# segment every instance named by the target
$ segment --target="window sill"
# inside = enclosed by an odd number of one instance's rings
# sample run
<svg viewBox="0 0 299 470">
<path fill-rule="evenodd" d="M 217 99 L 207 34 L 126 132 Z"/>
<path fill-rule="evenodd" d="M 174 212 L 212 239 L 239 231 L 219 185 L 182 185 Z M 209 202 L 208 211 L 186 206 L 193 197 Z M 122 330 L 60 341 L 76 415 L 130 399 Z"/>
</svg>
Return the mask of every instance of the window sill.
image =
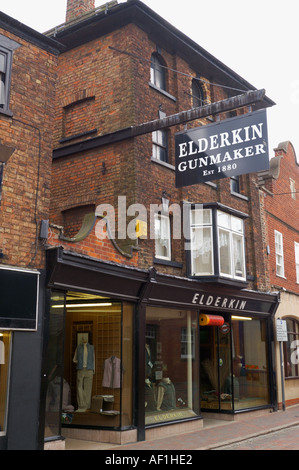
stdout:
<svg viewBox="0 0 299 470">
<path fill-rule="evenodd" d="M 195 276 L 189 275 L 188 278 L 200 281 L 201 282 L 206 284 L 209 283 L 214 284 L 225 285 L 234 287 L 242 289 L 246 288 L 249 284 L 247 280 L 238 280 L 216 276 Z"/>
<path fill-rule="evenodd" d="M 287 279 L 284 275 L 280 275 L 276 273 L 276 276 L 282 279 L 286 279 L 285 280 Z"/>
<path fill-rule="evenodd" d="M 166 91 L 160 88 L 153 84 L 154 83 L 149 82 L 149 86 L 162 94 L 168 98 L 175 102 L 177 101 L 177 99 Z"/>
<path fill-rule="evenodd" d="M 206 181 L 208 182 L 203 182 L 204 184 L 209 186 L 215 189 L 219 188 L 218 187 L 218 186 L 217 184 L 210 181 Z"/>
<path fill-rule="evenodd" d="M 169 169 L 173 171 L 175 170 L 175 166 L 172 165 L 168 163 L 161 160 L 159 160 L 153 157 L 151 157 L 151 160 L 152 162 L 162 166 Z"/>
<path fill-rule="evenodd" d="M 249 199 L 248 197 L 241 194 L 242 193 L 237 193 L 233 191 L 231 191 L 231 195 L 232 195 L 238 198 L 243 200 L 248 201 Z"/>
<path fill-rule="evenodd" d="M 155 264 L 159 264 L 172 267 L 178 268 L 182 269 L 183 267 L 183 263 L 173 261 L 169 260 L 166 260 L 154 257 L 153 261 Z"/>
<path fill-rule="evenodd" d="M 97 133 L 98 130 L 97 129 L 93 129 L 89 131 L 87 131 L 83 133 L 78 134 L 63 138 L 58 142 L 61 143 L 66 143 L 73 140 L 89 136 L 89 135 L 93 135 L 93 134 Z"/>
<path fill-rule="evenodd" d="M 4 109 L 0 108 L 0 115 L 2 114 L 6 116 L 11 117 L 13 116 L 13 112 L 8 109 Z"/>
</svg>

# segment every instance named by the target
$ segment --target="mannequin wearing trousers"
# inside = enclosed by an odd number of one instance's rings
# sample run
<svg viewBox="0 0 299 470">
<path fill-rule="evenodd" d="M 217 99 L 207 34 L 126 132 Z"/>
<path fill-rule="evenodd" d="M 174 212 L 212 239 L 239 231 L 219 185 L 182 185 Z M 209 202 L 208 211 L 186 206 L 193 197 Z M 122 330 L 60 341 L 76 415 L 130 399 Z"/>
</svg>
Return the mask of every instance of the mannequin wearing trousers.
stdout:
<svg viewBox="0 0 299 470">
<path fill-rule="evenodd" d="M 93 375 L 95 371 L 95 367 L 94 346 L 86 342 L 82 342 L 77 346 L 73 360 L 77 365 L 77 396 L 78 408 L 77 412 L 83 412 L 91 408 L 91 400 L 93 379 Z"/>
</svg>

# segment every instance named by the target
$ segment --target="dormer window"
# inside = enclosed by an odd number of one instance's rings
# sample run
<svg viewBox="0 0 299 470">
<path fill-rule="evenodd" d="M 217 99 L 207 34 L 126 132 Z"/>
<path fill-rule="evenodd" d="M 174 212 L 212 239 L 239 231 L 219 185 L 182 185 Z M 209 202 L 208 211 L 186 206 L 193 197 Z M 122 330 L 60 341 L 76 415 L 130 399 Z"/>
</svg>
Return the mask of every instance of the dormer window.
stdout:
<svg viewBox="0 0 299 470">
<path fill-rule="evenodd" d="M 224 279 L 229 279 L 235 281 L 246 281 L 244 222 L 245 214 L 237 212 L 219 204 L 216 204 L 209 207 L 205 205 L 198 208 L 191 208 L 190 217 L 190 276 L 217 280 Z"/>
</svg>

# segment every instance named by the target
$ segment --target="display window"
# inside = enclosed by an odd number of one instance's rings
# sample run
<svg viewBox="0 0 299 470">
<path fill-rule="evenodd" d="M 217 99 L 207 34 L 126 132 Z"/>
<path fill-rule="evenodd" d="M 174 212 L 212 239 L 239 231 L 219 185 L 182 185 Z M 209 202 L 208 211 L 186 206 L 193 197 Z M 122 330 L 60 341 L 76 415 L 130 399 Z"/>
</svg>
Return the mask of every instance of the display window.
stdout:
<svg viewBox="0 0 299 470">
<path fill-rule="evenodd" d="M 65 301 L 61 302 L 60 296 L 53 294 L 51 312 L 53 327 L 53 334 L 56 341 L 50 341 L 54 346 L 56 342 L 56 355 L 49 349 L 49 357 L 52 367 L 50 374 L 47 395 L 47 415 L 58 410 L 59 414 L 59 422 L 62 426 L 83 427 L 104 427 L 119 428 L 130 426 L 133 418 L 132 401 L 132 365 L 133 331 L 133 306 L 114 301 L 100 296 L 74 292 L 66 292 Z M 60 331 L 62 336 L 63 348 L 62 354 L 59 353 Z M 60 365 L 59 360 L 60 355 L 62 360 Z M 63 310 L 63 322 L 61 315 Z"/>
<path fill-rule="evenodd" d="M 7 409 L 8 407 L 8 386 L 9 382 L 10 362 L 11 337 L 11 333 L 8 331 L 0 331 L 0 437 L 6 434 Z"/>
<path fill-rule="evenodd" d="M 229 412 L 264 406 L 270 404 L 269 381 L 269 365 L 267 349 L 266 320 L 243 316 L 232 316 L 227 318 L 223 326 L 219 327 L 214 327 L 205 326 L 200 328 L 201 382 L 201 405 L 203 409 Z"/>
<path fill-rule="evenodd" d="M 145 425 L 151 425 L 199 416 L 199 355 L 198 332 L 198 317 L 197 313 L 189 311 L 151 307 L 147 307 L 146 312 L 145 364 Z"/>
</svg>

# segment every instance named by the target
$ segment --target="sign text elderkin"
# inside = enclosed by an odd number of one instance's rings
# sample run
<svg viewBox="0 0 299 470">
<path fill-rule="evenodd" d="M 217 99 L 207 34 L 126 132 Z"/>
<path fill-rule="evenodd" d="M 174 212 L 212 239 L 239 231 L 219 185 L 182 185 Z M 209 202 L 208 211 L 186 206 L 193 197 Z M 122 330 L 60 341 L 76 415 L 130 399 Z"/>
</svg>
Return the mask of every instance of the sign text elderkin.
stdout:
<svg viewBox="0 0 299 470">
<path fill-rule="evenodd" d="M 188 186 L 193 184 L 265 170 L 269 169 L 268 136 L 267 128 L 266 111 L 262 110 L 242 116 L 225 120 L 218 123 L 186 131 L 176 134 L 176 187 Z"/>
</svg>

